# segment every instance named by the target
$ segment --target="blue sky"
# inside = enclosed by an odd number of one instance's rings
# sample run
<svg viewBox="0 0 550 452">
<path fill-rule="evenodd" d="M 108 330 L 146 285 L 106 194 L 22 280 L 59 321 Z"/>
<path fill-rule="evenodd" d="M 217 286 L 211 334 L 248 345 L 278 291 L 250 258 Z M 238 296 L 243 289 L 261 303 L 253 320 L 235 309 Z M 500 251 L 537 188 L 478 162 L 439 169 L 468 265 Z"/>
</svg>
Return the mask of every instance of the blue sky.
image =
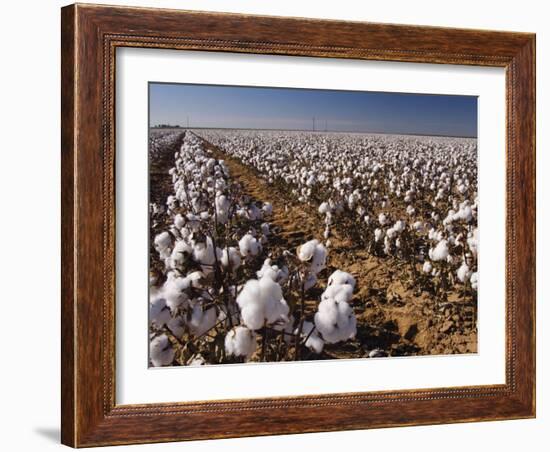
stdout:
<svg viewBox="0 0 550 452">
<path fill-rule="evenodd" d="M 189 118 L 189 127 L 312 130 L 314 120 L 316 130 L 364 132 L 461 136 L 477 136 L 477 96 L 465 96 L 433 95 L 354 91 L 250 87 L 206 85 L 150 83 L 150 125 L 165 124 L 186 126 Z"/>
</svg>

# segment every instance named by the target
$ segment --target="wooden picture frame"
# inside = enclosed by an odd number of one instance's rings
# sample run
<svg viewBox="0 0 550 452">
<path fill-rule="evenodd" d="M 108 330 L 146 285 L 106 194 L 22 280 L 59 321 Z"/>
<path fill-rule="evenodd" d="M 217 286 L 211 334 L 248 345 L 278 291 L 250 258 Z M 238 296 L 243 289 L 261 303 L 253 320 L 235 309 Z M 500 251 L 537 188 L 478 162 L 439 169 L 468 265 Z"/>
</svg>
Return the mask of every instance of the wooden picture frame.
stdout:
<svg viewBox="0 0 550 452">
<path fill-rule="evenodd" d="M 358 429 L 397 426 L 525 418 L 535 417 L 535 38 L 533 34 L 289 18 L 75 4 L 62 8 L 62 369 L 62 443 L 75 447 Z M 302 56 L 502 67 L 506 69 L 506 384 L 498 385 L 239 400 L 119 406 L 115 402 L 115 146 L 115 50 L 119 47 L 137 47 Z"/>
</svg>

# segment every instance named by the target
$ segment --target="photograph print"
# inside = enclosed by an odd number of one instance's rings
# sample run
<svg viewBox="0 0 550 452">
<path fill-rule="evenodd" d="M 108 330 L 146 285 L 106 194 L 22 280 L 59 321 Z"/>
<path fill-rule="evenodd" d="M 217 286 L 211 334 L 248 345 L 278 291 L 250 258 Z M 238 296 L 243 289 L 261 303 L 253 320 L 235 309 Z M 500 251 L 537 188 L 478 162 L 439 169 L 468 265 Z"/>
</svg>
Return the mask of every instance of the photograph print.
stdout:
<svg viewBox="0 0 550 452">
<path fill-rule="evenodd" d="M 478 353 L 478 199 L 477 96 L 160 83 L 150 82 L 149 88 L 149 367 L 184 366 L 347 359 L 386 359 L 392 357 Z"/>
</svg>

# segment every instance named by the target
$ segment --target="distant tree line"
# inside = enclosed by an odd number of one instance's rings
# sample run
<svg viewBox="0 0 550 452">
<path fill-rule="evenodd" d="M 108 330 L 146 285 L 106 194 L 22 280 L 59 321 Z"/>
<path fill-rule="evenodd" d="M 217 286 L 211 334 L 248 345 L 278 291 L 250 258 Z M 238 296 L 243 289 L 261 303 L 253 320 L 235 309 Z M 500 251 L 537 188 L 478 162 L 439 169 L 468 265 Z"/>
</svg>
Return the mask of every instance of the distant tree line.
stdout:
<svg viewBox="0 0 550 452">
<path fill-rule="evenodd" d="M 179 125 L 161 124 L 159 124 L 154 127 L 156 128 L 181 128 L 181 126 Z"/>
</svg>

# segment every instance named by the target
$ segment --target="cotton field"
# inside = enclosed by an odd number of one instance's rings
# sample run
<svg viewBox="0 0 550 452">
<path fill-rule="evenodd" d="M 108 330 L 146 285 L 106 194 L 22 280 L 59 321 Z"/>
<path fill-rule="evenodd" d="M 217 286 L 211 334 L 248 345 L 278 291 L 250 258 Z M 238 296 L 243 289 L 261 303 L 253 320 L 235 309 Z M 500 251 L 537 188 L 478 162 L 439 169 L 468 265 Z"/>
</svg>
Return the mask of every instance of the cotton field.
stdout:
<svg viewBox="0 0 550 452">
<path fill-rule="evenodd" d="M 194 130 L 155 130 L 150 135 L 150 284 L 149 305 L 150 365 L 157 366 L 358 358 L 477 352 L 478 233 L 477 148 L 476 139 L 341 133 L 198 129 Z"/>
</svg>

